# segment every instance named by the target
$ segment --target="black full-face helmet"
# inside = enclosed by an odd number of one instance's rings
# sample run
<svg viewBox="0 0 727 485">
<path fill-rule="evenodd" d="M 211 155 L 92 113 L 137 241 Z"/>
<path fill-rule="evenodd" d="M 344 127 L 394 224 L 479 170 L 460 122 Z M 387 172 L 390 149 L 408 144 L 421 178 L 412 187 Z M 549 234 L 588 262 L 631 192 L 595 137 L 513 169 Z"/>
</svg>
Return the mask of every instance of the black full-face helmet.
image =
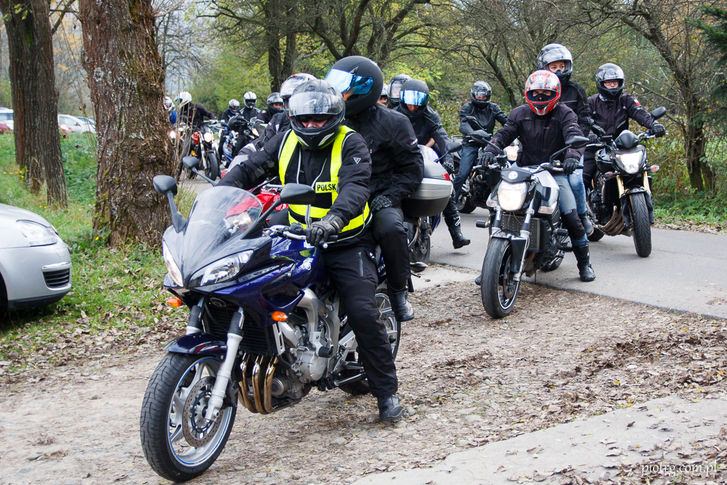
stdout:
<svg viewBox="0 0 727 485">
<path fill-rule="evenodd" d="M 470 92 L 472 103 L 476 106 L 480 108 L 485 107 L 491 98 L 492 90 L 490 86 L 487 82 L 483 81 L 476 81 L 473 85 Z"/>
<path fill-rule="evenodd" d="M 350 56 L 341 59 L 332 66 L 325 78 L 345 99 L 347 115 L 355 115 L 376 104 L 382 91 L 383 83 L 383 74 L 378 65 L 368 58 L 361 56 Z"/>
<path fill-rule="evenodd" d="M 558 61 L 563 61 L 565 65 L 565 69 L 556 71 L 554 72 L 558 77 L 562 84 L 568 82 L 573 72 L 573 60 L 571 52 L 564 46 L 556 43 L 552 43 L 543 47 L 538 55 L 536 63 L 536 68 L 539 70 L 550 70 L 548 66 L 552 63 Z"/>
<path fill-rule="evenodd" d="M 403 84 L 400 96 L 400 103 L 399 110 L 410 117 L 421 116 L 426 110 L 429 98 L 429 89 L 425 81 L 416 79 L 409 79 Z"/>
<path fill-rule="evenodd" d="M 401 92 L 403 84 L 411 78 L 411 77 L 405 74 L 398 74 L 392 78 L 389 84 L 389 104 L 391 108 L 395 108 L 399 104 L 400 100 Z"/>
<path fill-rule="evenodd" d="M 341 95 L 327 81 L 315 79 L 304 83 L 296 88 L 288 101 L 288 114 L 290 118 L 291 127 L 297 136 L 304 148 L 313 149 L 319 149 L 328 145 L 334 140 L 336 132 L 345 117 L 345 104 Z M 310 123 L 317 123 L 311 127 Z"/>
<path fill-rule="evenodd" d="M 607 63 L 602 65 L 597 69 L 595 77 L 598 92 L 603 96 L 609 98 L 618 98 L 621 94 L 624 88 L 625 78 L 623 70 L 618 65 L 611 63 Z M 618 81 L 618 86 L 615 88 L 606 88 L 604 84 L 605 81 Z"/>
</svg>

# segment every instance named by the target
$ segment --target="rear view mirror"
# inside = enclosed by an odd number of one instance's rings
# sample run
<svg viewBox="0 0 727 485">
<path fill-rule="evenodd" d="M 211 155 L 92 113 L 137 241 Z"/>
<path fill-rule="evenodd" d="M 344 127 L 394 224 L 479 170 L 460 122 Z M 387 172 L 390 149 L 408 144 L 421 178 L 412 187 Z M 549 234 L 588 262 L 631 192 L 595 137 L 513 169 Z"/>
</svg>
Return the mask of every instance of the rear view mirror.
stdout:
<svg viewBox="0 0 727 485">
<path fill-rule="evenodd" d="M 304 184 L 285 184 L 280 195 L 280 201 L 289 204 L 312 204 L 315 200 L 315 192 L 313 188 Z"/>
<path fill-rule="evenodd" d="M 166 175 L 158 175 L 153 177 L 153 186 L 156 192 L 163 194 L 166 194 L 170 192 L 174 195 L 178 194 L 177 193 L 177 187 L 175 179 L 173 177 Z"/>
<path fill-rule="evenodd" d="M 200 161 L 197 157 L 187 156 L 182 159 L 183 166 L 184 165 L 187 169 L 191 170 L 194 169 L 198 167 Z"/>
<path fill-rule="evenodd" d="M 667 111 L 665 107 L 661 105 L 661 107 L 656 108 L 650 113 L 651 115 L 654 119 L 658 119 L 662 117 L 666 112 Z"/>
<path fill-rule="evenodd" d="M 578 148 L 582 147 L 588 144 L 589 140 L 587 137 L 579 136 L 574 136 L 566 140 L 566 145 L 573 147 Z"/>
</svg>

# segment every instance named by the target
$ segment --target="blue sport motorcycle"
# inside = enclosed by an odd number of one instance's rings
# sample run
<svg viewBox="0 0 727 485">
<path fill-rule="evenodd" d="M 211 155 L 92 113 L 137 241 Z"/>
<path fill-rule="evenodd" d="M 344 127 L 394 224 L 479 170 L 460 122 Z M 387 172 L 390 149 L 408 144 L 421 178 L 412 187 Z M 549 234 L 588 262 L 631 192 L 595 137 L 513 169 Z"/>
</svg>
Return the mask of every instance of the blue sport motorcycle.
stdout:
<svg viewBox="0 0 727 485">
<path fill-rule="evenodd" d="M 185 335 L 168 345 L 166 354 L 150 378 L 142 404 L 140 423 L 141 442 L 146 459 L 158 475 L 173 481 L 185 481 L 199 475 L 212 465 L 224 448 L 240 405 L 252 413 L 268 414 L 302 400 L 314 386 L 322 391 L 337 388 L 352 394 L 368 393 L 368 383 L 358 356 L 356 339 L 339 304 L 339 297 L 328 282 L 317 247 L 307 245 L 304 233 L 289 226 L 265 227 L 268 217 L 280 203 L 310 204 L 315 193 L 308 185 L 286 184 L 277 203 L 266 210 L 254 195 L 238 188 L 220 187 L 202 192 L 195 201 L 187 221 L 173 203 L 177 188 L 174 178 L 162 175 L 154 177 L 154 189 L 168 197 L 173 223 L 163 235 L 163 255 L 168 271 L 163 285 L 174 295 L 172 302 L 189 308 Z M 376 296 L 380 320 L 388 332 L 392 352 L 396 357 L 401 331 L 385 290 L 380 286 Z M 384 276 L 384 266 L 379 264 L 380 283 Z"/>
</svg>

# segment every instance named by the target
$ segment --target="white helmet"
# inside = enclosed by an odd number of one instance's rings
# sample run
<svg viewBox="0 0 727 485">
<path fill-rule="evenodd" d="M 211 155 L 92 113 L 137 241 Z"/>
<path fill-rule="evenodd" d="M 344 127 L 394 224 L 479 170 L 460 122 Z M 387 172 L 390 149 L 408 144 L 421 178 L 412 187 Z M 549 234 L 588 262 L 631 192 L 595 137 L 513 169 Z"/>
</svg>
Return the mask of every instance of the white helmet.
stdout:
<svg viewBox="0 0 727 485">
<path fill-rule="evenodd" d="M 183 91 L 179 93 L 179 94 L 176 101 L 180 108 L 185 105 L 191 102 L 192 101 L 192 97 L 190 93 L 186 91 Z"/>
<path fill-rule="evenodd" d="M 250 108 L 255 107 L 256 101 L 257 98 L 255 93 L 251 91 L 247 91 L 249 92 L 245 92 L 243 96 L 244 100 L 246 106 Z"/>
<path fill-rule="evenodd" d="M 165 95 L 163 103 L 164 107 L 167 111 L 171 111 L 172 110 L 174 106 L 171 97 Z"/>
<path fill-rule="evenodd" d="M 235 112 L 239 111 L 240 107 L 240 102 L 236 99 L 231 99 L 228 104 L 228 107 L 234 112 Z"/>
</svg>

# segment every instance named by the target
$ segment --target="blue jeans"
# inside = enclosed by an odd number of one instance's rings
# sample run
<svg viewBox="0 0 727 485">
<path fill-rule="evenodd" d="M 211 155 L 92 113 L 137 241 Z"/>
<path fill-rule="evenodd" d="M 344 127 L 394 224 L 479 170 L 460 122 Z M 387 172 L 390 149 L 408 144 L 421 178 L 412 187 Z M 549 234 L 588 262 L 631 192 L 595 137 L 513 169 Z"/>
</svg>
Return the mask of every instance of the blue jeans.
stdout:
<svg viewBox="0 0 727 485">
<path fill-rule="evenodd" d="M 568 180 L 574 196 L 578 215 L 581 216 L 587 213 L 585 185 L 583 179 L 583 169 L 579 169 L 568 175 Z"/>
<path fill-rule="evenodd" d="M 462 148 L 459 170 L 458 174 L 457 174 L 453 183 L 455 195 L 458 196 L 462 186 L 468 177 L 477 159 L 479 148 L 471 145 L 464 145 Z"/>
</svg>

